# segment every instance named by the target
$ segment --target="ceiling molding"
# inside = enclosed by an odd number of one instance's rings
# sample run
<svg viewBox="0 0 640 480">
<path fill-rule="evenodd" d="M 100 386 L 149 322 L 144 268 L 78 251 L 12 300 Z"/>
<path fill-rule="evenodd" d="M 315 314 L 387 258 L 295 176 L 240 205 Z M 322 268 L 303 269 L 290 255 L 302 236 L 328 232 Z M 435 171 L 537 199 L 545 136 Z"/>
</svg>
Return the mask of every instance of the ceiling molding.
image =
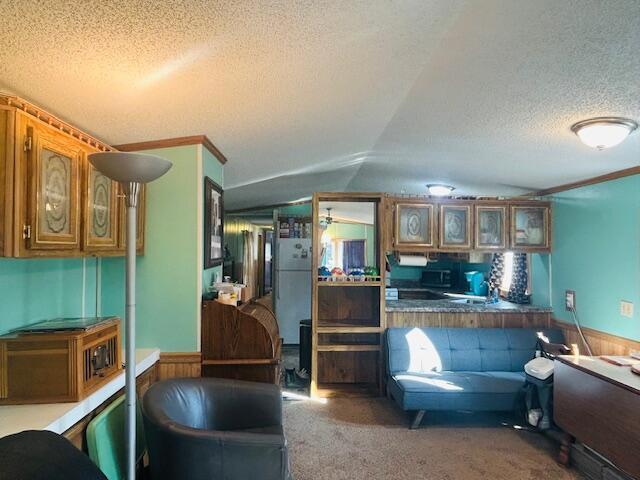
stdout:
<svg viewBox="0 0 640 480">
<path fill-rule="evenodd" d="M 220 151 L 210 140 L 206 135 L 195 135 L 191 136 L 179 137 L 174 138 L 148 141 L 124 144 L 113 146 L 120 151 L 137 151 L 173 147 L 177 146 L 196 145 L 201 144 L 215 156 L 219 162 L 223 165 L 227 163 L 227 159 Z"/>
<path fill-rule="evenodd" d="M 531 192 L 522 196 L 545 196 L 582 187 L 596 184 L 635 175 L 640 174 L 640 166 L 636 166 L 625 169 L 616 171 L 606 174 L 586 179 L 549 188 Z"/>
</svg>

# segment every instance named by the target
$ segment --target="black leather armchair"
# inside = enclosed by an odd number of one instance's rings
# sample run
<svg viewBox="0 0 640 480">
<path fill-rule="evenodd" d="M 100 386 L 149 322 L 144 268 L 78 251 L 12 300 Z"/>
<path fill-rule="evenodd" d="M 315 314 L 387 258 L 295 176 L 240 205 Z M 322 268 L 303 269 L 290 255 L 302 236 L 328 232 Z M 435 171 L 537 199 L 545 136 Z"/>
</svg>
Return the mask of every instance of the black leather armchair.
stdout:
<svg viewBox="0 0 640 480">
<path fill-rule="evenodd" d="M 235 479 L 290 480 L 287 447 L 282 425 L 282 399 L 280 390 L 276 385 L 215 378 L 186 378 L 165 380 L 152 385 L 143 397 L 142 410 L 153 480 L 168 479 Z"/>
</svg>

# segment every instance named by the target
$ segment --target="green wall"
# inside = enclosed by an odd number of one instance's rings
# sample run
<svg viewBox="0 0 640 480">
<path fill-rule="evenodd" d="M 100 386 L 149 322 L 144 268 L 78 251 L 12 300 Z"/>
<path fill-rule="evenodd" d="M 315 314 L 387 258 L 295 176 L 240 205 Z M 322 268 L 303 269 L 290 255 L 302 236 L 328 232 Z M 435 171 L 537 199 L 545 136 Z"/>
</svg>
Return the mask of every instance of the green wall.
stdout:
<svg viewBox="0 0 640 480">
<path fill-rule="evenodd" d="M 640 174 L 612 181 L 584 187 L 556 194 L 553 198 L 553 237 L 552 276 L 554 316 L 559 320 L 571 322 L 571 316 L 564 308 L 564 293 L 567 289 L 575 291 L 578 317 L 584 326 L 635 340 L 640 340 Z M 634 303 L 634 317 L 628 318 L 620 315 L 620 300 L 626 300 Z"/>
<path fill-rule="evenodd" d="M 0 258 L 0 334 L 24 325 L 40 320 L 66 316 L 95 315 L 96 258 L 55 259 L 22 259 Z"/>
<path fill-rule="evenodd" d="M 163 351 L 194 351 L 198 350 L 199 322 L 199 311 L 202 275 L 202 253 L 201 224 L 203 169 L 199 167 L 200 144 L 146 151 L 144 152 L 161 156 L 173 162 L 173 167 L 166 175 L 147 185 L 147 198 L 145 254 L 137 259 L 137 345 L 141 347 L 158 347 Z M 124 258 L 104 258 L 102 265 L 102 313 L 124 315 L 124 293 L 122 288 L 124 276 Z"/>
</svg>

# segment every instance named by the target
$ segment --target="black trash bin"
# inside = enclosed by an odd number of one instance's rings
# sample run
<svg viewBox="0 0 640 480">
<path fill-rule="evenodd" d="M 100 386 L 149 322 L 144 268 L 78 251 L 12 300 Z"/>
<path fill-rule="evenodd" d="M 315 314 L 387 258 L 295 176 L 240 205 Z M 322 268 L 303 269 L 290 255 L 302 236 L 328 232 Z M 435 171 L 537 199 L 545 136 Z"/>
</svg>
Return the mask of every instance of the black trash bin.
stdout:
<svg viewBox="0 0 640 480">
<path fill-rule="evenodd" d="M 299 357 L 299 366 L 300 370 L 306 370 L 310 375 L 311 369 L 311 342 L 312 340 L 311 319 L 300 320 L 299 335 L 300 342 Z"/>
</svg>

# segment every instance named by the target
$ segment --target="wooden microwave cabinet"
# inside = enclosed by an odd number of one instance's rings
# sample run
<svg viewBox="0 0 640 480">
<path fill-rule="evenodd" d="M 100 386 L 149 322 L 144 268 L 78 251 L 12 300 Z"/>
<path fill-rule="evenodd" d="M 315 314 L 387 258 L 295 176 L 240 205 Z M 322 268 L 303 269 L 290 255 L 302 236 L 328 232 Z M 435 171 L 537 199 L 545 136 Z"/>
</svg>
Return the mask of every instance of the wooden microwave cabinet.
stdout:
<svg viewBox="0 0 640 480">
<path fill-rule="evenodd" d="M 124 201 L 118 190 L 118 185 L 93 168 L 88 161 L 88 154 L 115 150 L 111 147 L 80 131 L 39 108 L 19 98 L 0 94 L 0 257 L 67 257 L 91 255 L 123 255 L 125 250 L 124 235 Z M 144 192 L 140 204 L 138 230 L 138 252 L 142 253 L 144 242 Z"/>
<path fill-rule="evenodd" d="M 64 330 L 47 332 L 10 334 L 0 338 L 0 404 L 22 404 L 68 402 L 79 401 L 109 381 L 122 370 L 121 351 L 120 320 L 116 317 L 100 319 L 99 323 L 86 329 L 78 330 Z"/>
<path fill-rule="evenodd" d="M 535 200 L 493 199 L 467 200 L 441 199 L 414 197 L 409 198 L 386 196 L 384 212 L 386 218 L 384 245 L 385 251 L 414 252 L 454 252 L 484 251 L 551 252 L 551 202 Z"/>
</svg>

